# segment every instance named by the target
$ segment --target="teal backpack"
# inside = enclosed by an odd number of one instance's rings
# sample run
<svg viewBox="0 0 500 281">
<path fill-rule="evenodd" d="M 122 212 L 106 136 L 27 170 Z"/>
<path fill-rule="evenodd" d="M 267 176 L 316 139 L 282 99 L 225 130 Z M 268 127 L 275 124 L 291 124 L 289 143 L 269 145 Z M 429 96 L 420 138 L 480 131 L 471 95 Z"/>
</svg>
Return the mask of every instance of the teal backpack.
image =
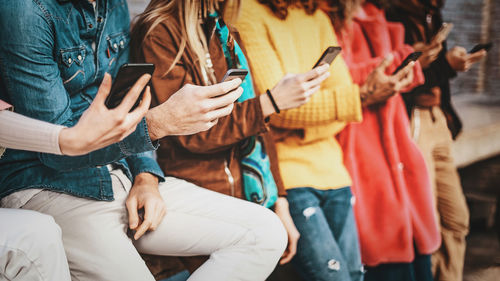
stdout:
<svg viewBox="0 0 500 281">
<path fill-rule="evenodd" d="M 241 155 L 243 192 L 247 200 L 259 204 L 268 208 L 273 206 L 276 201 L 278 196 L 277 187 L 270 168 L 270 161 L 266 151 L 261 137 L 249 137 L 241 143 Z M 216 19 L 216 32 L 220 40 L 229 69 L 233 68 L 246 69 L 249 73 L 242 83 L 243 93 L 238 100 L 238 103 L 255 97 L 255 93 L 248 63 L 239 45 L 234 40 L 234 52 L 237 62 L 234 64 L 228 47 L 229 33 L 229 29 L 222 20 L 218 18 L 218 14 L 215 13 L 210 16 Z"/>
</svg>

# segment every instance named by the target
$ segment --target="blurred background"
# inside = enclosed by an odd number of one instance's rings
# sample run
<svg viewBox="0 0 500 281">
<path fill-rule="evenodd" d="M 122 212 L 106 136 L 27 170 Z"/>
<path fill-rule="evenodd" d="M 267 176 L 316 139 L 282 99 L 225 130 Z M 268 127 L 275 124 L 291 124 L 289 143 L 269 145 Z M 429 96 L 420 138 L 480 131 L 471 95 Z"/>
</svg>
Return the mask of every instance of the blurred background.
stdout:
<svg viewBox="0 0 500 281">
<path fill-rule="evenodd" d="M 451 22 L 455 25 L 448 39 L 449 48 L 458 45 L 469 49 L 478 43 L 493 42 L 494 46 L 488 53 L 487 58 L 466 73 L 462 73 L 452 81 L 452 100 L 464 124 L 463 131 L 454 144 L 455 159 L 461 176 L 464 189 L 471 213 L 471 232 L 468 239 L 464 281 L 487 281 L 500 280 L 500 123 L 500 0 L 446 0 L 443 16 L 446 22 Z M 144 10 L 149 0 L 127 0 L 132 18 Z"/>
</svg>

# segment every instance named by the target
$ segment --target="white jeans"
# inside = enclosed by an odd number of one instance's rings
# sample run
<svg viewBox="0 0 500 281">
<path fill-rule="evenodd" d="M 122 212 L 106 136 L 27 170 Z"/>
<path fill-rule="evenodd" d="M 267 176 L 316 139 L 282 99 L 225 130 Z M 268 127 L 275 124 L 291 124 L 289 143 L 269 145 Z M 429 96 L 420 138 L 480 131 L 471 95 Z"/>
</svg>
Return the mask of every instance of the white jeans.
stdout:
<svg viewBox="0 0 500 281">
<path fill-rule="evenodd" d="M 0 280 L 19 281 L 23 280 L 38 281 L 70 281 L 70 275 L 66 258 L 61 238 L 61 230 L 52 217 L 32 211 L 13 209 L 0 209 Z"/>
<path fill-rule="evenodd" d="M 193 273 L 189 280 L 221 281 L 226 280 L 264 280 L 272 271 L 286 247 L 287 236 L 283 226 L 277 216 L 269 210 L 256 204 L 213 192 L 175 178 L 165 178 L 166 182 L 160 184 L 160 192 L 166 204 L 167 214 L 158 228 L 134 242 L 127 236 L 128 220 L 125 203 L 131 183 L 121 170 L 113 170 L 111 174 L 115 199 L 111 202 L 97 201 L 49 191 L 41 191 L 22 207 L 51 215 L 60 226 L 63 232 L 63 240 L 73 280 L 127 281 L 155 280 L 138 253 L 181 256 L 211 255 L 209 260 Z"/>
</svg>

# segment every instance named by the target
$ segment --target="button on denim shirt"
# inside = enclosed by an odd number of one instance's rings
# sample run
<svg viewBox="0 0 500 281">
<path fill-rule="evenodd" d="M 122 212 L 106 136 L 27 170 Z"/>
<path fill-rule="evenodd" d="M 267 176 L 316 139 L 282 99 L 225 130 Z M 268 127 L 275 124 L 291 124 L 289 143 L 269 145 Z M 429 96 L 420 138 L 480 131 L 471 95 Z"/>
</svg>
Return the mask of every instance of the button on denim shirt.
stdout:
<svg viewBox="0 0 500 281">
<path fill-rule="evenodd" d="M 129 57 L 129 15 L 126 0 L 97 0 L 98 11 L 86 0 L 71 1 L 67 0 L 0 0 L 0 98 L 13 105 L 16 112 L 30 117 L 65 126 L 73 126 L 91 103 L 106 72 L 114 77 L 122 64 L 127 62 Z M 113 195 L 110 175 L 105 165 L 112 163 L 121 167 L 130 179 L 143 172 L 149 172 L 163 180 L 163 173 L 152 156 L 152 151 L 158 146 L 151 142 L 145 120 L 138 124 L 136 131 L 122 141 L 86 155 L 75 157 L 30 152 L 8 149 L 0 161 L 0 198 L 22 189 L 38 188 L 47 189 L 99 200 L 113 200 Z"/>
</svg>

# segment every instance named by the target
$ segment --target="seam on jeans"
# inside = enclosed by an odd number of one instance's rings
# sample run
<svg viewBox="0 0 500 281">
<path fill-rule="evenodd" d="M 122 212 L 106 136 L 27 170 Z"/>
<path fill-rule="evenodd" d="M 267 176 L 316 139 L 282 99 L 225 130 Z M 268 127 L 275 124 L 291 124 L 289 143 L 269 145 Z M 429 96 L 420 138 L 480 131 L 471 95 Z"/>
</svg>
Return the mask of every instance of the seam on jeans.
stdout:
<svg viewBox="0 0 500 281">
<path fill-rule="evenodd" d="M 14 248 L 10 247 L 9 246 L 4 244 L 0 244 L 3 248 L 11 249 L 12 250 L 17 251 L 23 254 L 24 257 L 33 265 L 36 270 L 38 274 L 42 279 L 43 280 L 48 280 L 42 273 L 42 271 L 40 271 L 37 265 L 37 263 L 29 258 L 26 252 L 18 248 Z M 7 275 L 1 274 L 5 276 Z"/>
<path fill-rule="evenodd" d="M 158 147 L 155 145 L 153 143 L 150 136 L 149 131 L 147 124 L 146 118 L 144 116 L 143 119 L 140 124 L 143 123 L 144 123 L 143 126 L 141 125 L 142 126 L 144 130 L 145 136 L 147 143 L 154 149 L 152 150 L 157 150 Z M 158 143 L 159 145 L 159 140 Z"/>
</svg>

